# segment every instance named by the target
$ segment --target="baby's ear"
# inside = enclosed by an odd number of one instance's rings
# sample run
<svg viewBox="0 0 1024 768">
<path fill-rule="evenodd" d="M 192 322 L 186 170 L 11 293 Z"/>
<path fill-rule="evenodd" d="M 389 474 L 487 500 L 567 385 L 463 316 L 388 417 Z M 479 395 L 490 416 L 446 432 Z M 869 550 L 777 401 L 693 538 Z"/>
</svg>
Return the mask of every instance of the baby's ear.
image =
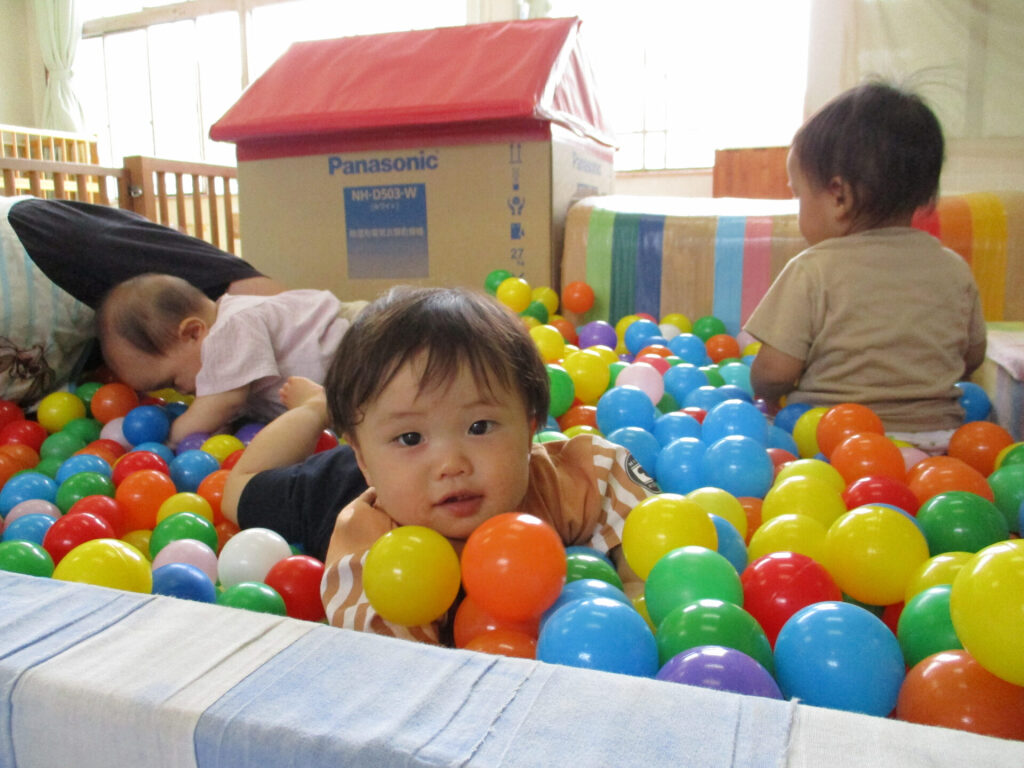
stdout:
<svg viewBox="0 0 1024 768">
<path fill-rule="evenodd" d="M 190 316 L 182 320 L 179 326 L 179 339 L 182 341 L 196 341 L 200 340 L 205 336 L 208 329 L 206 323 L 200 318 L 196 316 Z"/>
</svg>

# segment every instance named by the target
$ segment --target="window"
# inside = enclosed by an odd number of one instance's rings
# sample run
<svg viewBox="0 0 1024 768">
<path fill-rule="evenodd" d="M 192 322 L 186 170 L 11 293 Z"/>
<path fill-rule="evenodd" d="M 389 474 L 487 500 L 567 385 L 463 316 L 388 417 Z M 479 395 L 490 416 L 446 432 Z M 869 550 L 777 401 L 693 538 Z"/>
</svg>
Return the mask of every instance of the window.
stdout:
<svg viewBox="0 0 1024 768">
<path fill-rule="evenodd" d="M 802 121 L 807 72 L 810 1 L 718 0 L 711 2 L 685 0 L 550 0 L 550 16 L 579 16 L 583 21 L 584 45 L 596 74 L 601 102 L 621 145 L 616 160 L 616 170 L 711 167 L 716 148 L 787 145 Z"/>
</svg>

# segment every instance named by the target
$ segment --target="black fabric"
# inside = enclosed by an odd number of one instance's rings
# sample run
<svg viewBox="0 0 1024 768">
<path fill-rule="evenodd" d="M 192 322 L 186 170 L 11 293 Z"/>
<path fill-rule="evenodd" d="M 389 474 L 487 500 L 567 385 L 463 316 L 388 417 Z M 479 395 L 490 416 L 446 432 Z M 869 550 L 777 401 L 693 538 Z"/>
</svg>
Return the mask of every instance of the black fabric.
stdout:
<svg viewBox="0 0 1024 768">
<path fill-rule="evenodd" d="M 236 520 L 241 528 L 264 527 L 280 533 L 288 542 L 300 544 L 307 554 L 324 561 L 337 514 L 368 487 L 358 467 L 351 447 L 342 445 L 335 448 L 315 454 L 299 464 L 263 471 L 252 477 L 246 485 L 239 500 Z"/>
<path fill-rule="evenodd" d="M 233 281 L 262 275 L 247 262 L 204 241 L 152 222 L 134 213 L 117 208 L 74 201 L 34 199 L 14 203 L 8 214 L 10 224 L 33 261 L 51 281 L 83 303 L 95 309 L 107 291 L 120 282 L 145 272 L 158 272 L 176 275 L 197 286 L 213 299 L 219 298 Z"/>
</svg>

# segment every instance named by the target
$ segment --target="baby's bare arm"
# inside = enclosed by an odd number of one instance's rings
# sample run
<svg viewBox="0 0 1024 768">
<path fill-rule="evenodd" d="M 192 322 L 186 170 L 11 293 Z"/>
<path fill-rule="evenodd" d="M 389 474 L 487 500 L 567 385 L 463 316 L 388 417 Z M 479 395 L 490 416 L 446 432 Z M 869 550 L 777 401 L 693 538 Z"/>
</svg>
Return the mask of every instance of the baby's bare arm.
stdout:
<svg viewBox="0 0 1024 768">
<path fill-rule="evenodd" d="M 245 404 L 249 394 L 249 386 L 246 386 L 220 393 L 196 397 L 185 412 L 176 418 L 172 424 L 168 442 L 174 446 L 186 436 L 195 432 L 216 432 L 230 423 L 241 411 Z"/>
<path fill-rule="evenodd" d="M 756 396 L 765 400 L 769 405 L 777 408 L 781 397 L 794 390 L 805 366 L 803 361 L 782 352 L 767 344 L 762 344 L 751 366 L 751 384 Z"/>
</svg>

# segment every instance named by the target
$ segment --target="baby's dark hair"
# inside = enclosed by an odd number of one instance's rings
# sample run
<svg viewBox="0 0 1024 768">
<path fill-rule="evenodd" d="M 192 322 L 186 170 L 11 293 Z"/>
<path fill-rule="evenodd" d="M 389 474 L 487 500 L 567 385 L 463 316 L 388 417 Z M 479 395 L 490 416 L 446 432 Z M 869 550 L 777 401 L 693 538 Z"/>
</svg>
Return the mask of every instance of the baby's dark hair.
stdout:
<svg viewBox="0 0 1024 768">
<path fill-rule="evenodd" d="M 202 291 L 183 279 L 166 274 L 146 273 L 119 283 L 107 293 L 99 305 L 96 318 L 97 332 L 102 344 L 115 335 L 146 355 L 162 356 L 177 342 L 179 325 L 187 317 L 201 314 L 209 299 Z"/>
<path fill-rule="evenodd" d="M 797 131 L 791 146 L 801 169 L 812 186 L 824 189 L 836 176 L 848 183 L 854 193 L 852 219 L 865 229 L 880 226 L 895 218 L 911 214 L 919 207 L 932 203 L 938 195 L 939 180 L 944 157 L 944 141 L 941 127 L 935 115 L 918 95 L 877 80 L 863 84 L 845 92 L 824 106 Z"/>
<path fill-rule="evenodd" d="M 419 385 L 421 393 L 450 383 L 461 365 L 468 365 L 480 388 L 493 391 L 497 386 L 520 394 L 529 416 L 541 424 L 546 421 L 550 397 L 547 371 L 535 343 L 520 319 L 493 298 L 467 289 L 397 286 L 366 307 L 343 337 L 324 380 L 330 418 L 339 434 L 350 434 L 362 419 L 366 406 L 374 401 L 404 364 L 416 358 L 421 352 L 426 354 L 425 365 Z"/>
</svg>

